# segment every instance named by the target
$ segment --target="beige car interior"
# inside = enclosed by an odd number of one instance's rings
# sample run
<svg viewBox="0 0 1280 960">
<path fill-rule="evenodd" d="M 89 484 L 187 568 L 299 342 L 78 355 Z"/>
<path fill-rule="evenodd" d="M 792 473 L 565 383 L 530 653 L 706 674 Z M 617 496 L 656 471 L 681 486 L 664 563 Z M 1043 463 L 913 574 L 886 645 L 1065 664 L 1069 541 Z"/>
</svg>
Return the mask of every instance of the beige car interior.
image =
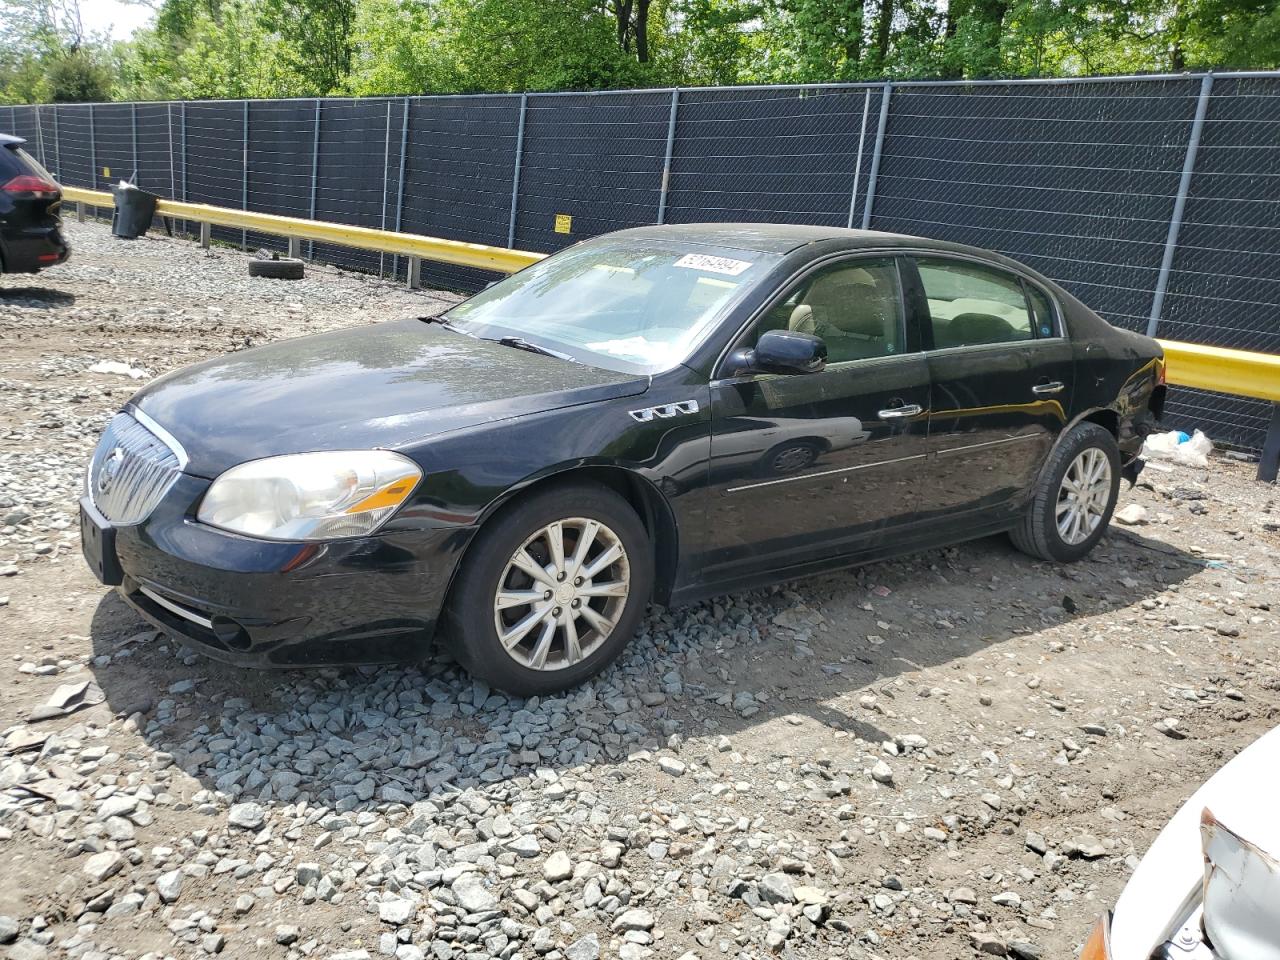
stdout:
<svg viewBox="0 0 1280 960">
<path fill-rule="evenodd" d="M 900 307 L 895 285 L 887 275 L 885 267 L 847 267 L 819 274 L 791 310 L 786 329 L 820 336 L 827 346 L 829 363 L 889 355 L 899 352 Z"/>
</svg>

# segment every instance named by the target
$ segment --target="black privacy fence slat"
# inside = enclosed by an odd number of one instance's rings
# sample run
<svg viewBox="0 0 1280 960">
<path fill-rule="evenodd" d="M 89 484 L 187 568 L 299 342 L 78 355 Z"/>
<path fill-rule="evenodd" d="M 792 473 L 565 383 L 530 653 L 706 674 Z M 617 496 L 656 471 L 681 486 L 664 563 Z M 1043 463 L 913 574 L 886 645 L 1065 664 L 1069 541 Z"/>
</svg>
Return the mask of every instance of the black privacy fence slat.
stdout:
<svg viewBox="0 0 1280 960">
<path fill-rule="evenodd" d="M 128 177 L 163 197 L 548 252 L 609 230 L 665 222 L 782 222 L 861 227 L 947 239 L 997 250 L 1041 270 L 1118 325 L 1172 339 L 1280 354 L 1280 72 L 1077 80 L 915 83 L 376 98 L 0 106 L 0 130 L 15 133 L 65 184 L 101 189 Z M 1167 403 L 1167 422 L 1246 448 L 1260 448 L 1270 413 L 1264 402 L 1176 388 Z M 303 244 L 304 255 L 344 267 L 404 278 L 406 258 L 319 244 Z M 474 292 L 497 276 L 484 271 L 423 262 L 422 284 Z M 246 247 L 285 248 L 282 238 L 215 227 L 214 238 Z"/>
</svg>

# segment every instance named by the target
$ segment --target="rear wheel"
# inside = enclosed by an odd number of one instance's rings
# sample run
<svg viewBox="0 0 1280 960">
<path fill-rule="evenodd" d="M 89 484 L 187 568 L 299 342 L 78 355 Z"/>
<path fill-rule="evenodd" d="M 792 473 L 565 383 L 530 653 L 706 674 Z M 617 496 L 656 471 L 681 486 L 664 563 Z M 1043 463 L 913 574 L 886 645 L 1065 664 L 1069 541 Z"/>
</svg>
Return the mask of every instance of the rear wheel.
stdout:
<svg viewBox="0 0 1280 960">
<path fill-rule="evenodd" d="M 642 616 L 652 589 L 652 550 L 644 527 L 630 505 L 611 489 L 593 484 L 565 484 L 534 493 L 491 518 L 472 545 L 450 597 L 447 613 L 450 641 L 458 660 L 472 673 L 509 692 L 526 696 L 561 691 L 599 672 L 621 653 Z"/>
<path fill-rule="evenodd" d="M 1024 552 L 1041 559 L 1070 562 L 1085 556 L 1104 535 L 1117 501 L 1120 477 L 1119 451 L 1112 433 L 1097 424 L 1086 422 L 1075 426 L 1061 442 L 1042 472 L 1023 520 L 1010 534 L 1014 545 Z"/>
</svg>

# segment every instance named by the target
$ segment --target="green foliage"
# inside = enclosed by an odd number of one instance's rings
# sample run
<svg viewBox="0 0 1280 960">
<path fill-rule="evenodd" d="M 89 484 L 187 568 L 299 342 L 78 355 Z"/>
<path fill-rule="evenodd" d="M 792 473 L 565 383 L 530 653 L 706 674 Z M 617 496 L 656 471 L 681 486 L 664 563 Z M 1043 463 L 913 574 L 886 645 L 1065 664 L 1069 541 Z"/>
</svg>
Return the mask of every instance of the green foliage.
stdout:
<svg viewBox="0 0 1280 960">
<path fill-rule="evenodd" d="M 0 0 L 0 102 L 223 97 L 261 97 L 606 88 L 770 82 L 820 82 L 917 77 L 966 78 L 1117 73 L 1217 68 L 1280 67 L 1280 0 L 555 0 L 166 0 L 161 0 L 153 26 L 116 46 L 83 33 L 77 0 Z"/>
</svg>

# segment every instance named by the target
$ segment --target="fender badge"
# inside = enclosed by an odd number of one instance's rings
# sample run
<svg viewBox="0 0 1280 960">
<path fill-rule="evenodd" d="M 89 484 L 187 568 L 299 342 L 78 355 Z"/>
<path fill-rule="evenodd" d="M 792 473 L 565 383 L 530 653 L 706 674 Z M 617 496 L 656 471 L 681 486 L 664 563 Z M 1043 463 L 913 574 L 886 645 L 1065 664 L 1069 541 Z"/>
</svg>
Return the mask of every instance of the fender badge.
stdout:
<svg viewBox="0 0 1280 960">
<path fill-rule="evenodd" d="M 674 403 L 636 410 L 629 411 L 629 415 L 638 422 L 649 422 L 655 419 L 667 419 L 683 415 L 689 415 L 698 413 L 699 407 L 697 400 L 687 400 Z"/>
</svg>

